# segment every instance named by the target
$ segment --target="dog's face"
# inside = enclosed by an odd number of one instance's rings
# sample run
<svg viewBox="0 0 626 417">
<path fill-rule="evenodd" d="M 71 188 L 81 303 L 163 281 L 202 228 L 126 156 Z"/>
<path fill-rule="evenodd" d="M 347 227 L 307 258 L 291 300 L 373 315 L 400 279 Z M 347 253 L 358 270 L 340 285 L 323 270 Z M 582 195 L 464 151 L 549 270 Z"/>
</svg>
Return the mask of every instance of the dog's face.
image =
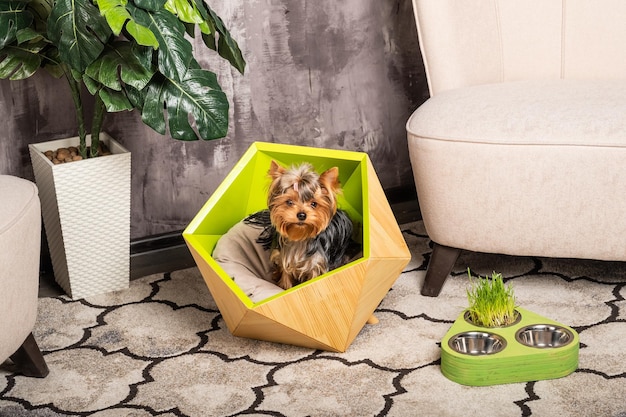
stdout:
<svg viewBox="0 0 626 417">
<path fill-rule="evenodd" d="M 315 237 L 327 227 L 337 210 L 336 196 L 340 189 L 338 177 L 338 167 L 331 168 L 320 175 L 316 173 L 311 165 L 306 163 L 287 169 L 272 161 L 270 166 L 269 175 L 272 180 L 269 191 L 268 202 L 271 220 L 277 231 L 282 237 L 294 241 L 301 241 Z"/>
</svg>

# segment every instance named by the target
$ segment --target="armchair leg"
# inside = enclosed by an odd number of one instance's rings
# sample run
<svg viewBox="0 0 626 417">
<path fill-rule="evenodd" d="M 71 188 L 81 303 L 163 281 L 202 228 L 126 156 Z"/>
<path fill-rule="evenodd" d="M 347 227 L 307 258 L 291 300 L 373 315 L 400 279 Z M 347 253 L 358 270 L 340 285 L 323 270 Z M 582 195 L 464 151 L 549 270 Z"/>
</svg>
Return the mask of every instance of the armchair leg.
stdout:
<svg viewBox="0 0 626 417">
<path fill-rule="evenodd" d="M 48 367 L 32 333 L 31 332 L 18 350 L 10 357 L 17 367 L 20 373 L 25 376 L 42 378 L 48 375 L 49 371 Z"/>
<path fill-rule="evenodd" d="M 434 243 L 432 255 L 428 266 L 424 283 L 421 290 L 421 294 L 425 296 L 435 297 L 438 296 L 448 275 L 450 274 L 460 254 L 461 249 L 453 248 L 437 244 L 433 242 Z"/>
</svg>

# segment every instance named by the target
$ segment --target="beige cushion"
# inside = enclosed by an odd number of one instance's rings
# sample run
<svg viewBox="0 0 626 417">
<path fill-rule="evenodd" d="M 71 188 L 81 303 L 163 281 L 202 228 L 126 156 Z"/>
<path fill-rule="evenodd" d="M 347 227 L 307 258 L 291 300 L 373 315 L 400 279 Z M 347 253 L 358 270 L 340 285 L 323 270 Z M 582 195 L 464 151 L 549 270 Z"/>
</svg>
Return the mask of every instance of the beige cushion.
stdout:
<svg viewBox="0 0 626 417">
<path fill-rule="evenodd" d="M 0 207 L 0 351 L 0 361 L 3 361 L 15 352 L 32 330 L 36 319 L 38 290 L 41 231 L 40 205 L 36 186 L 30 181 L 6 175 L 0 175 L 0 193 L 2 200 Z"/>
<path fill-rule="evenodd" d="M 212 256 L 225 271 L 253 302 L 258 302 L 284 291 L 272 282 L 272 266 L 269 259 L 270 253 L 269 249 L 264 249 L 262 245 L 256 242 L 263 229 L 263 227 L 247 224 L 242 221 L 235 225 L 219 239 L 213 251 Z"/>
<path fill-rule="evenodd" d="M 626 79 L 626 49 L 623 44 L 626 37 L 626 2 L 622 0 L 563 0 L 562 46 L 562 77 L 570 79 L 592 78 L 597 79 Z"/>
<path fill-rule="evenodd" d="M 626 51 L 622 40 L 626 39 L 626 1 L 620 0 L 413 0 L 421 51 L 423 56 L 431 94 L 435 95 L 442 91 L 473 85 L 529 79 L 590 79 L 623 79 L 626 72 Z"/>
<path fill-rule="evenodd" d="M 409 134 L 421 137 L 450 141 L 471 142 L 484 142 L 497 144 L 611 146 L 626 147 L 626 79 L 613 81 L 537 80 L 483 85 L 445 91 L 431 98 L 412 115 L 407 124 Z"/>
</svg>

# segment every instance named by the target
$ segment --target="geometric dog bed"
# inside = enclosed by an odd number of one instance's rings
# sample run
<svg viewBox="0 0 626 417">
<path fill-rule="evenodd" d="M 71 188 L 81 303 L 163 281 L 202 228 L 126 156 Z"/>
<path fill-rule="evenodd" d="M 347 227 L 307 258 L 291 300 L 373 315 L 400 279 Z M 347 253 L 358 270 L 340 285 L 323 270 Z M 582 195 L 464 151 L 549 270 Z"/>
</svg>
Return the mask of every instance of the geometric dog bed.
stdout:
<svg viewBox="0 0 626 417">
<path fill-rule="evenodd" d="M 344 352 L 366 323 L 409 261 L 410 254 L 369 158 L 366 153 L 257 142 L 252 144 L 184 231 L 183 236 L 206 283 L 231 333 L 235 336 L 282 343 L 337 352 Z M 343 191 L 338 197 L 338 207 L 345 211 L 356 225 L 362 246 L 362 257 L 318 277 L 256 303 L 251 300 L 211 256 L 217 240 L 234 225 L 250 214 L 267 208 L 267 193 L 270 182 L 267 173 L 273 159 L 284 167 L 308 161 L 319 173 L 335 166 L 339 168 L 339 177 Z"/>
</svg>

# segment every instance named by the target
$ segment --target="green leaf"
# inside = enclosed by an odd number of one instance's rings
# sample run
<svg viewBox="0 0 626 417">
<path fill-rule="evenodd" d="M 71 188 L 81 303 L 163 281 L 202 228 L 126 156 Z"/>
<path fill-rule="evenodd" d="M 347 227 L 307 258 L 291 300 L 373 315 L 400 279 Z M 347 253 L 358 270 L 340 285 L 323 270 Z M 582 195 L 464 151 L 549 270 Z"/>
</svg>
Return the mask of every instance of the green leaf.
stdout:
<svg viewBox="0 0 626 417">
<path fill-rule="evenodd" d="M 29 77 L 35 73 L 41 66 L 42 59 L 38 52 L 46 45 L 42 42 L 27 45 L 23 46 L 9 46 L 0 51 L 0 79 L 21 80 Z"/>
<path fill-rule="evenodd" d="M 185 26 L 173 15 L 169 11 L 162 9 L 156 12 L 150 12 L 137 8 L 131 8 L 131 14 L 137 22 L 151 30 L 155 35 L 159 45 L 157 52 L 157 61 L 159 70 L 167 77 L 178 80 L 184 79 L 193 58 L 192 46 L 185 37 Z"/>
<path fill-rule="evenodd" d="M 22 29 L 29 26 L 32 22 L 33 16 L 30 11 L 25 8 L 29 5 L 27 0 L 20 1 L 14 0 L 12 1 L 4 1 L 0 2 L 0 50 L 12 43 L 17 39 L 17 32 Z"/>
<path fill-rule="evenodd" d="M 0 78 L 15 80 L 28 78 L 43 66 L 54 72 L 58 55 L 56 48 L 46 37 L 45 29 L 46 25 L 45 20 L 48 18 L 52 0 L 12 0 L 0 2 L 0 38 L 6 40 L 11 38 L 12 42 L 0 48 Z"/>
<path fill-rule="evenodd" d="M 151 47 L 157 50 L 159 44 L 153 32 L 149 29 L 136 23 L 133 19 L 126 24 L 126 29 L 128 33 L 138 44 Z"/>
<path fill-rule="evenodd" d="M 197 140 L 198 138 L 189 120 L 189 115 L 193 116 L 200 137 L 205 140 L 221 138 L 227 134 L 228 126 L 228 112 L 229 104 L 226 96 L 219 86 L 216 75 L 209 71 L 198 69 L 190 69 L 186 78 L 181 81 L 172 80 L 162 77 L 155 77 L 142 93 L 144 97 L 140 99 L 134 96 L 134 103 L 142 104 L 142 121 L 161 134 L 166 134 L 166 116 L 169 123 L 169 133 L 174 139 L 189 140 Z"/>
<path fill-rule="evenodd" d="M 189 0 L 166 0 L 165 8 L 178 17 L 179 20 L 186 23 L 201 23 L 205 20 L 198 9 L 195 4 L 190 4 Z"/>
<path fill-rule="evenodd" d="M 143 112 L 143 108 L 148 88 L 142 90 L 138 90 L 129 85 L 127 85 L 125 89 L 126 90 L 126 94 L 135 109 L 136 109 L 140 112 Z"/>
<path fill-rule="evenodd" d="M 106 19 L 112 31 L 116 36 L 120 34 L 127 20 L 131 19 L 130 14 L 126 8 L 127 0 L 98 0 L 97 7 L 99 8 L 100 12 Z"/>
<path fill-rule="evenodd" d="M 237 43 L 232 37 L 219 16 L 207 5 L 201 0 L 194 0 L 199 7 L 204 7 L 208 15 L 204 23 L 200 27 L 202 31 L 202 38 L 205 44 L 210 48 L 218 52 L 219 55 L 229 61 L 233 67 L 237 69 L 242 74 L 244 73 L 246 64 L 241 51 Z"/>
<path fill-rule="evenodd" d="M 106 108 L 107 112 L 117 112 L 127 110 L 133 110 L 133 106 L 129 100 L 123 92 L 113 90 L 106 88 L 101 88 L 98 93 L 104 104 Z"/>
<path fill-rule="evenodd" d="M 54 0 L 29 0 L 29 8 L 33 14 L 35 18 L 35 23 L 37 30 L 41 29 L 47 24 L 47 20 L 49 17 L 53 6 Z"/>
<path fill-rule="evenodd" d="M 137 7 L 150 11 L 157 11 L 163 9 L 164 6 L 167 0 L 134 0 L 134 4 L 135 3 Z"/>
<path fill-rule="evenodd" d="M 35 41 L 44 39 L 41 33 L 40 33 L 29 27 L 27 27 L 17 32 L 17 43 L 20 44 L 25 43 L 23 42 Z"/>
<path fill-rule="evenodd" d="M 48 39 L 47 34 L 47 29 L 48 19 L 50 15 L 53 5 L 54 0 L 31 0 L 29 3 L 28 10 L 30 10 L 34 18 L 33 23 L 28 27 L 40 34 L 43 38 Z"/>
<path fill-rule="evenodd" d="M 89 76 L 89 75 L 85 74 L 82 78 L 82 81 L 91 95 L 95 95 L 98 93 L 99 89 L 103 87 L 103 85 L 99 82 Z"/>
<path fill-rule="evenodd" d="M 151 67 L 151 49 L 132 44 L 130 42 L 119 41 L 108 44 L 106 50 L 98 59 L 88 66 L 85 72 L 88 76 L 109 88 L 118 91 L 122 91 L 122 83 L 129 84 L 135 88 L 141 90 L 146 86 L 154 74 L 154 70 Z"/>
<path fill-rule="evenodd" d="M 196 24 L 192 23 L 184 22 L 183 23 L 185 27 L 185 31 L 191 38 L 195 37 L 195 32 Z"/>
<path fill-rule="evenodd" d="M 48 37 L 57 45 L 61 58 L 77 71 L 81 72 L 98 57 L 104 49 L 104 45 L 112 34 L 111 30 L 104 17 L 100 15 L 99 9 L 92 4 L 91 0 L 58 0 L 54 5 L 48 23 Z"/>
<path fill-rule="evenodd" d="M 132 17 L 126 6 L 128 0 L 98 0 L 98 6 L 101 14 L 104 15 L 111 29 L 116 36 L 120 34 L 124 26 L 129 36 L 135 40 L 138 44 L 155 48 L 159 46 L 154 34 L 151 30 L 137 23 Z"/>
</svg>

